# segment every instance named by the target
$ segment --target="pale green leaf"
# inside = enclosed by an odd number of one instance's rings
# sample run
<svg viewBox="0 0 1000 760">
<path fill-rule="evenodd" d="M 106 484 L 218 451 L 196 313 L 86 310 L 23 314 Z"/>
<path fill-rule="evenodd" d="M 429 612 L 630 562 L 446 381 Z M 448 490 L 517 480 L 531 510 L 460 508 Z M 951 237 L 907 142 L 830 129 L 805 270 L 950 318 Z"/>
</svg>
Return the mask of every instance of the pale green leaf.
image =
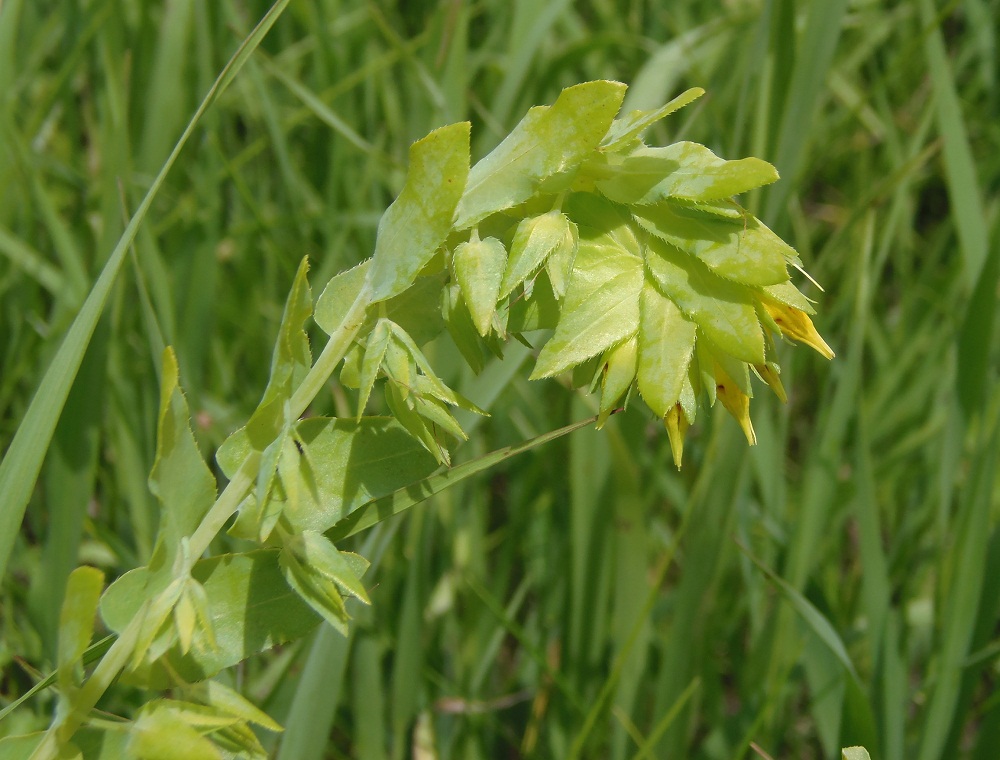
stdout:
<svg viewBox="0 0 1000 760">
<path fill-rule="evenodd" d="M 696 418 L 701 385 L 701 379 L 698 368 L 694 366 L 694 353 L 691 362 L 682 379 L 681 390 L 679 401 L 681 408 L 688 423 L 693 424 Z"/>
<path fill-rule="evenodd" d="M 276 438 L 268 444 L 262 453 L 257 478 L 255 494 L 256 507 L 260 516 L 257 526 L 257 540 L 265 541 L 273 529 L 280 515 L 281 508 L 271 503 L 275 495 L 275 487 L 278 481 L 278 468 L 281 457 L 286 445 L 289 441 L 290 430 L 287 426 L 283 426 L 278 433 Z"/>
<path fill-rule="evenodd" d="M 620 226 L 599 235 L 581 225 L 581 236 L 574 268 L 555 333 L 542 350 L 531 375 L 532 379 L 555 375 L 600 353 L 635 333 L 639 323 L 639 294 L 642 288 L 643 274 L 642 259 L 620 242 L 631 234 Z"/>
<path fill-rule="evenodd" d="M 842 749 L 842 760 L 871 760 L 870 756 L 866 749 L 862 747 L 851 747 Z"/>
<path fill-rule="evenodd" d="M 387 349 L 390 337 L 389 321 L 381 318 L 368 336 L 360 368 L 359 384 L 358 419 L 362 416 L 375 383 Z"/>
<path fill-rule="evenodd" d="M 94 621 L 104 581 L 104 574 L 98 569 L 87 566 L 80 566 L 71 572 L 67 580 L 66 591 L 60 614 L 58 638 L 58 667 L 60 688 L 65 690 L 74 685 L 74 678 L 84 652 L 87 648 L 93 635 Z"/>
<path fill-rule="evenodd" d="M 397 388 L 402 398 L 407 398 L 413 385 L 413 378 L 417 372 L 417 366 L 413 355 L 397 335 L 393 335 L 387 346 L 383 364 L 385 372 L 391 384 Z"/>
<path fill-rule="evenodd" d="M 453 263 L 456 279 L 461 289 L 461 293 L 477 331 L 483 337 L 489 332 L 499 296 L 500 286 L 507 261 L 507 253 L 502 243 L 494 237 L 487 237 L 481 240 L 474 234 L 472 239 L 456 247 L 453 256 Z"/>
<path fill-rule="evenodd" d="M 811 315 L 815 314 L 815 310 L 809 300 L 790 282 L 786 282 L 775 285 L 763 287 L 761 290 L 766 296 L 778 302 L 792 307 Z"/>
<path fill-rule="evenodd" d="M 426 451 L 433 455 L 438 464 L 445 465 L 450 464 L 450 454 L 429 428 L 427 422 L 416 410 L 413 400 L 407 396 L 396 382 L 388 382 L 385 387 L 386 401 L 393 416 L 412 437 L 424 447 Z"/>
<path fill-rule="evenodd" d="M 348 388 L 359 389 L 361 385 L 360 373 L 364 350 L 361 344 L 355 341 L 346 353 L 341 367 L 340 378 L 341 384 Z"/>
<path fill-rule="evenodd" d="M 579 243 L 579 237 L 578 226 L 572 222 L 568 222 L 568 230 L 562 243 L 554 248 L 545 261 L 545 267 L 553 293 L 557 299 L 562 298 L 565 294 L 571 275 L 575 260 L 576 251 Z"/>
<path fill-rule="evenodd" d="M 312 298 L 308 278 L 308 259 L 302 258 L 286 301 L 272 358 L 269 380 L 261 401 L 246 426 L 252 446 L 259 451 L 264 451 L 286 426 L 285 405 L 295 388 L 311 367 L 312 362 L 309 341 L 304 328 L 306 322 L 312 314 Z"/>
<path fill-rule="evenodd" d="M 400 326 L 390 323 L 393 340 L 406 354 L 413 366 L 419 369 L 422 374 L 412 374 L 407 384 L 407 388 L 423 395 L 430 395 L 446 403 L 480 415 L 488 416 L 486 412 L 444 384 L 434 371 L 430 363 L 411 337 Z"/>
<path fill-rule="evenodd" d="M 558 173 L 570 172 L 597 147 L 609 128 L 624 96 L 626 85 L 617 82 L 595 80 L 565 89 L 551 107 L 537 107 L 532 109 L 502 142 L 470 171 L 467 187 L 457 209 L 456 229 L 467 228 L 495 212 L 512 207 L 527 200 L 537 191 L 544 180 Z"/>
<path fill-rule="evenodd" d="M 229 757 L 240 760 L 266 760 L 270 757 L 249 725 L 241 722 L 214 732 L 212 737 L 217 746 Z"/>
<path fill-rule="evenodd" d="M 698 259 L 657 238 L 651 238 L 648 243 L 646 263 L 658 287 L 724 351 L 743 361 L 760 364 L 764 362 L 764 337 L 754 306 L 751 290 L 714 274 Z"/>
<path fill-rule="evenodd" d="M 329 280 L 317 301 L 315 308 L 314 321 L 326 334 L 331 334 L 341 325 L 356 297 L 368 278 L 372 260 L 368 259 L 348 270 L 341 272 Z"/>
<path fill-rule="evenodd" d="M 663 296 L 652 282 L 648 280 L 643 285 L 640 302 L 641 317 L 638 338 L 638 357 L 637 378 L 638 390 L 649 407 L 658 417 L 663 418 L 671 408 L 679 402 L 694 350 L 696 325 L 686 317 L 672 300 Z"/>
<path fill-rule="evenodd" d="M 416 394 L 410 397 L 414 411 L 438 430 L 442 431 L 462 441 L 468 440 L 468 436 L 448 409 L 446 405 L 438 399 L 430 395 Z M 417 380 L 425 379 L 421 377 Z"/>
<path fill-rule="evenodd" d="M 156 711 L 166 713 L 181 719 L 188 725 L 204 733 L 213 733 L 218 730 L 232 726 L 240 722 L 240 718 L 213 706 L 175 699 L 164 699 L 150 704 L 155 706 Z"/>
<path fill-rule="evenodd" d="M 242 720 L 254 723 L 270 731 L 277 732 L 282 731 L 282 726 L 236 691 L 215 680 L 208 680 L 185 688 L 181 691 L 187 698 L 210 706 Z"/>
<path fill-rule="evenodd" d="M 182 591 L 184 581 L 180 578 L 171 578 L 169 573 L 162 569 L 158 572 L 147 572 L 144 586 L 141 592 L 143 598 L 152 599 L 141 625 L 133 651 L 131 665 L 132 670 L 140 668 L 144 662 L 148 663 L 156 660 L 177 641 L 176 627 L 170 625 L 169 620 Z M 108 590 L 114 589 L 115 583 Z M 145 571 L 149 568 L 140 568 Z"/>
<path fill-rule="evenodd" d="M 610 236 L 618 245 L 637 255 L 641 255 L 641 248 L 631 216 L 621 205 L 612 202 L 597 194 L 589 192 L 574 192 L 567 197 L 563 205 L 564 213 L 578 225 L 580 239 L 593 239 L 602 235 Z"/>
<path fill-rule="evenodd" d="M 436 462 L 393 418 L 369 416 L 358 420 L 316 417 L 300 421 L 295 430 L 295 436 L 305 452 L 299 466 L 310 469 L 304 476 L 312 485 L 303 491 L 299 508 L 285 508 L 283 515 L 295 531 L 308 530 L 325 531 L 357 506 L 421 479 L 436 469 Z M 227 469 L 238 464 L 235 460 L 219 459 L 226 477 L 232 477 L 235 471 Z"/>
<path fill-rule="evenodd" d="M 313 469 L 307 450 L 296 440 L 293 433 L 285 438 L 279 458 L 278 465 L 278 481 L 280 485 L 280 493 L 283 497 L 287 508 L 298 511 L 302 509 L 302 501 L 307 491 L 314 490 L 314 485 L 310 476 Z M 273 529 L 273 525 L 259 540 L 265 541 Z"/>
<path fill-rule="evenodd" d="M 689 104 L 704 94 L 704 89 L 697 87 L 689 89 L 659 108 L 645 111 L 639 110 L 633 111 L 614 121 L 601 143 L 601 150 L 607 152 L 617 150 L 640 138 L 641 134 L 652 125 L 670 114 Z"/>
<path fill-rule="evenodd" d="M 175 646 L 166 654 L 164 663 L 146 664 L 140 670 L 123 675 L 125 682 L 157 688 L 163 688 L 175 684 L 170 672 L 175 672 L 188 683 L 201 681 L 251 656 L 279 644 L 296 640 L 313 630 L 320 618 L 288 587 L 278 566 L 276 549 L 265 549 L 243 554 L 232 554 L 199 561 L 194 565 L 191 574 L 204 588 L 218 647 L 202 649 L 194 647 L 185 655 Z M 109 629 L 122 632 L 144 602 L 149 571 L 144 567 L 122 575 L 103 595 L 100 606 L 102 616 Z"/>
<path fill-rule="evenodd" d="M 672 203 L 680 207 L 740 222 L 741 223 L 752 214 L 730 198 L 711 201 L 699 201 L 676 197 L 670 199 Z"/>
<path fill-rule="evenodd" d="M 204 737 L 183 718 L 169 710 L 157 709 L 157 702 L 145 706 L 130 731 L 130 740 L 128 744 L 128 756 L 143 760 L 221 760 L 222 755 L 209 739 Z"/>
<path fill-rule="evenodd" d="M 380 220 L 375 250 L 369 275 L 373 291 L 373 302 L 383 301 L 401 293 L 411 285 L 421 270 L 444 242 L 451 228 L 453 216 L 469 175 L 469 153 L 470 123 L 462 122 L 437 129 L 411 146 L 407 179 L 402 191 Z"/>
<path fill-rule="evenodd" d="M 446 279 L 444 271 L 418 277 L 408 289 L 399 295 L 369 309 L 369 314 L 362 331 L 369 329 L 369 325 L 373 325 L 377 316 L 383 316 L 406 330 L 419 345 L 423 345 L 439 335 L 444 330 L 445 324 L 441 314 L 441 295 Z"/>
<path fill-rule="evenodd" d="M 441 292 L 444 282 L 442 274 L 424 276 L 419 276 L 411 286 L 399 295 L 368 309 L 365 321 L 359 333 L 364 334 L 371 331 L 379 318 L 385 317 L 401 325 L 422 345 L 439 334 L 445 325 L 440 313 Z M 316 324 L 329 335 L 340 326 L 364 283 L 371 265 L 371 258 L 354 267 L 332 278 L 324 289 L 317 302 L 314 317 Z"/>
<path fill-rule="evenodd" d="M 366 604 L 372 604 L 360 577 L 367 569 L 369 563 L 358 555 L 340 552 L 322 533 L 308 530 L 301 533 L 293 539 L 289 549 L 296 552 L 296 557 L 304 567 L 323 576 L 337 585 L 341 592 L 355 597 Z M 362 572 L 356 572 L 360 566 Z"/>
<path fill-rule="evenodd" d="M 500 297 L 505 297 L 543 266 L 549 256 L 559 251 L 572 252 L 576 244 L 576 238 L 570 221 L 559 211 L 552 211 L 538 216 L 525 218 L 519 223 L 511 244 L 510 253 L 500 289 Z"/>
<path fill-rule="evenodd" d="M 621 397 L 626 393 L 636 377 L 638 362 L 638 338 L 636 334 L 606 352 L 603 365 L 600 406 L 599 411 L 605 417 L 610 412 Z"/>
<path fill-rule="evenodd" d="M 227 464 L 235 464 L 233 474 L 252 449 L 264 453 L 257 480 L 257 502 L 266 505 L 277 468 L 277 460 L 283 444 L 275 441 L 285 435 L 291 421 L 285 419 L 287 403 L 298 384 L 311 367 L 312 362 L 309 342 L 304 326 L 312 314 L 312 299 L 307 277 L 309 261 L 303 257 L 286 301 L 277 341 L 272 356 L 270 377 L 261 401 L 246 425 L 227 439 L 216 453 L 217 461 L 226 460 Z"/>
<path fill-rule="evenodd" d="M 182 653 L 186 654 L 190 650 L 192 643 L 203 648 L 212 649 L 218 646 L 209 606 L 208 596 L 203 586 L 192 578 L 188 578 L 185 582 L 179 599 L 174 609 L 175 624 Z M 186 629 L 182 634 L 182 627 Z"/>
<path fill-rule="evenodd" d="M 158 424 L 156 457 L 149 479 L 149 488 L 161 504 L 161 518 L 152 567 L 170 566 L 183 538 L 191 535 L 216 499 L 216 481 L 204 461 L 190 429 L 188 407 L 178 383 L 178 369 L 175 354 L 170 347 L 163 352 L 159 420 Z"/>
<path fill-rule="evenodd" d="M 715 274 L 744 284 L 763 287 L 786 282 L 789 278 L 786 266 L 786 255 L 794 257 L 796 253 L 767 227 L 750 215 L 739 221 L 732 221 L 699 213 L 669 202 L 662 202 L 652 206 L 634 209 L 637 220 L 641 226 L 661 239 L 704 262 Z"/>
<path fill-rule="evenodd" d="M 343 598 L 334 582 L 322 575 L 313 571 L 302 563 L 292 548 L 287 545 L 279 551 L 279 563 L 287 583 L 303 601 L 335 629 L 343 635 L 347 636 L 349 617 Z"/>
<path fill-rule="evenodd" d="M 773 182 L 778 179 L 777 169 L 765 161 L 752 157 L 729 161 L 721 159 L 706 147 L 697 143 L 685 141 L 662 147 L 640 147 L 618 161 L 610 159 L 607 168 L 611 175 L 597 182 L 598 189 L 610 199 L 627 204 L 648 204 L 674 197 L 697 201 L 714 201 L 727 198 Z"/>
<path fill-rule="evenodd" d="M 414 378 L 413 388 L 419 397 L 433 398 L 441 402 L 481 416 L 490 416 L 487 412 L 468 399 L 447 386 L 437 376 L 419 375 Z"/>
</svg>

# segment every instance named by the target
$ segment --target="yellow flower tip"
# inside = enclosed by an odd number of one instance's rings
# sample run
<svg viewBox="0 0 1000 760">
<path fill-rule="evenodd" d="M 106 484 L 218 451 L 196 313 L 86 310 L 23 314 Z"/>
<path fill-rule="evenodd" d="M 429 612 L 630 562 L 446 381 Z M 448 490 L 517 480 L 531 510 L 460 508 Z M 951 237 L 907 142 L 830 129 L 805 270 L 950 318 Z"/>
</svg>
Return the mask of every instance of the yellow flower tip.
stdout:
<svg viewBox="0 0 1000 760">
<path fill-rule="evenodd" d="M 782 403 L 787 403 L 787 396 L 780 379 L 779 373 L 768 364 L 758 364 L 753 366 L 758 374 L 769 386 Z"/>
<path fill-rule="evenodd" d="M 787 337 L 810 346 L 826 359 L 832 359 L 836 356 L 834 352 L 817 331 L 810 318 L 805 312 L 785 304 L 773 303 L 763 303 L 766 309 L 783 334 Z"/>
<path fill-rule="evenodd" d="M 689 424 L 679 403 L 669 409 L 663 419 L 667 431 L 674 463 L 678 470 L 681 469 L 684 439 Z"/>
<path fill-rule="evenodd" d="M 747 414 L 743 417 L 738 419 L 741 428 L 750 446 L 756 445 L 757 441 L 755 432 L 749 414 Z"/>
<path fill-rule="evenodd" d="M 756 438 L 749 412 L 749 397 L 741 391 L 731 379 L 725 373 L 720 366 L 716 363 L 716 385 L 717 397 L 723 405 L 740 426 L 751 446 L 756 444 Z"/>
</svg>

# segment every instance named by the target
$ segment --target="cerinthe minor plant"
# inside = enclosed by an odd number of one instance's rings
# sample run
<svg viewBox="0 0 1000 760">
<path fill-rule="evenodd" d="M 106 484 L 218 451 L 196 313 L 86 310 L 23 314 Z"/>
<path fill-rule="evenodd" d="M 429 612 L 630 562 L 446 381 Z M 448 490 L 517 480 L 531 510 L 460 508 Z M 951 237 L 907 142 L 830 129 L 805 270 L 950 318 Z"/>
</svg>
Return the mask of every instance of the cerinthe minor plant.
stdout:
<svg viewBox="0 0 1000 760">
<path fill-rule="evenodd" d="M 58 671 L 59 707 L 48 733 L 23 739 L 40 759 L 71 753 L 81 727 L 130 756 L 143 757 L 168 742 L 186 757 L 217 756 L 219 748 L 255 757 L 264 754 L 248 723 L 278 730 L 273 720 L 210 677 L 263 649 L 304 636 L 323 620 L 346 633 L 349 597 L 370 603 L 362 580 L 367 560 L 337 548 L 337 542 L 504 458 L 595 421 L 588 420 L 451 469 L 449 446 L 465 436 L 451 409 L 485 413 L 438 378 L 420 347 L 446 329 L 474 370 L 513 337 L 540 347 L 531 378 L 545 378 L 568 372 L 600 392 L 598 425 L 636 391 L 665 426 L 678 467 L 686 431 L 703 406 L 721 402 L 754 444 L 749 408 L 754 374 L 783 399 L 774 343 L 784 337 L 805 343 L 830 359 L 832 352 L 813 327 L 810 304 L 791 282 L 789 268 L 802 269 L 795 252 L 732 197 L 778 179 L 774 167 L 756 157 L 727 162 L 695 142 L 650 148 L 641 139 L 646 128 L 703 94 L 694 88 L 659 109 L 618 115 L 626 86 L 599 80 L 565 89 L 552 106 L 532 108 L 504 141 L 470 170 L 469 123 L 441 127 L 413 145 L 405 188 L 380 221 L 374 257 L 330 280 L 314 305 L 304 260 L 288 296 L 264 396 L 251 418 L 218 450 L 217 461 L 229 482 L 221 494 L 194 441 L 173 351 L 164 352 L 157 452 L 149 486 L 163 507 L 158 539 L 149 561 L 102 591 L 103 577 L 90 567 L 72 574 L 62 621 Z M 116 678 L 150 689 L 171 688 L 171 698 L 150 701 L 127 723 L 110 723 L 91 712 L 100 696 Z M 301 417 L 338 368 L 341 383 L 359 391 L 355 418 Z M 116 638 L 88 677 L 82 670 L 97 608 Z M 210 544 L 235 514 L 229 532 L 259 545 L 251 552 L 208 556 Z M 380 381 L 391 417 L 365 416 L 366 403 Z M 330 338 L 315 358 L 303 327 L 311 318 Z"/>
</svg>

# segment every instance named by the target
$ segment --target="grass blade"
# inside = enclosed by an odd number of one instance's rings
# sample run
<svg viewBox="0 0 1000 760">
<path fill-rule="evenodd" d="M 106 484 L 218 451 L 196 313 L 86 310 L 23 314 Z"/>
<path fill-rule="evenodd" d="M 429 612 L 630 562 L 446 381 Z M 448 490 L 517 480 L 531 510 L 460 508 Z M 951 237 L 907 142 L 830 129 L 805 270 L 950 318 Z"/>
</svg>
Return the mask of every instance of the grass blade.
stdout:
<svg viewBox="0 0 1000 760">
<path fill-rule="evenodd" d="M 128 250 L 172 166 L 204 114 L 240 70 L 288 4 L 289 0 L 278 0 L 244 41 L 224 68 L 194 114 L 130 221 L 47 370 L 0 466 L 0 578 L 4 575 L 12 548 L 44 458 L 73 382 Z"/>
</svg>

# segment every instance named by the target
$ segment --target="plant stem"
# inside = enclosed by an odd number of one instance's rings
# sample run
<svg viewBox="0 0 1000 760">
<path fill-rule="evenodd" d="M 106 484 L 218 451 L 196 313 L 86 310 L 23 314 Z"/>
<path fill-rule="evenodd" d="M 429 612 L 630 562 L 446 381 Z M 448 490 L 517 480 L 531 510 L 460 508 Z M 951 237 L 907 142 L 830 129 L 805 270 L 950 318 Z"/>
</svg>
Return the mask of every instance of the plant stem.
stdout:
<svg viewBox="0 0 1000 760">
<path fill-rule="evenodd" d="M 244 498 L 254 482 L 259 468 L 261 455 L 258 451 L 252 450 L 189 539 L 188 571 L 208 548 L 211 542 L 218 534 Z"/>
<path fill-rule="evenodd" d="M 301 416 L 331 376 L 364 323 L 365 313 L 372 300 L 372 286 L 366 279 L 354 301 L 338 327 L 331 335 L 325 347 L 302 382 L 293 394 L 289 402 L 289 421 Z"/>
<path fill-rule="evenodd" d="M 131 657 L 143 622 L 149 607 L 148 600 L 133 617 L 126 628 L 103 657 L 93 672 L 77 693 L 73 696 L 71 705 L 66 713 L 51 726 L 42 741 L 31 755 L 29 760 L 54 760 L 60 756 L 60 748 L 66 745 L 80 727 L 100 698 L 125 666 Z"/>
</svg>

